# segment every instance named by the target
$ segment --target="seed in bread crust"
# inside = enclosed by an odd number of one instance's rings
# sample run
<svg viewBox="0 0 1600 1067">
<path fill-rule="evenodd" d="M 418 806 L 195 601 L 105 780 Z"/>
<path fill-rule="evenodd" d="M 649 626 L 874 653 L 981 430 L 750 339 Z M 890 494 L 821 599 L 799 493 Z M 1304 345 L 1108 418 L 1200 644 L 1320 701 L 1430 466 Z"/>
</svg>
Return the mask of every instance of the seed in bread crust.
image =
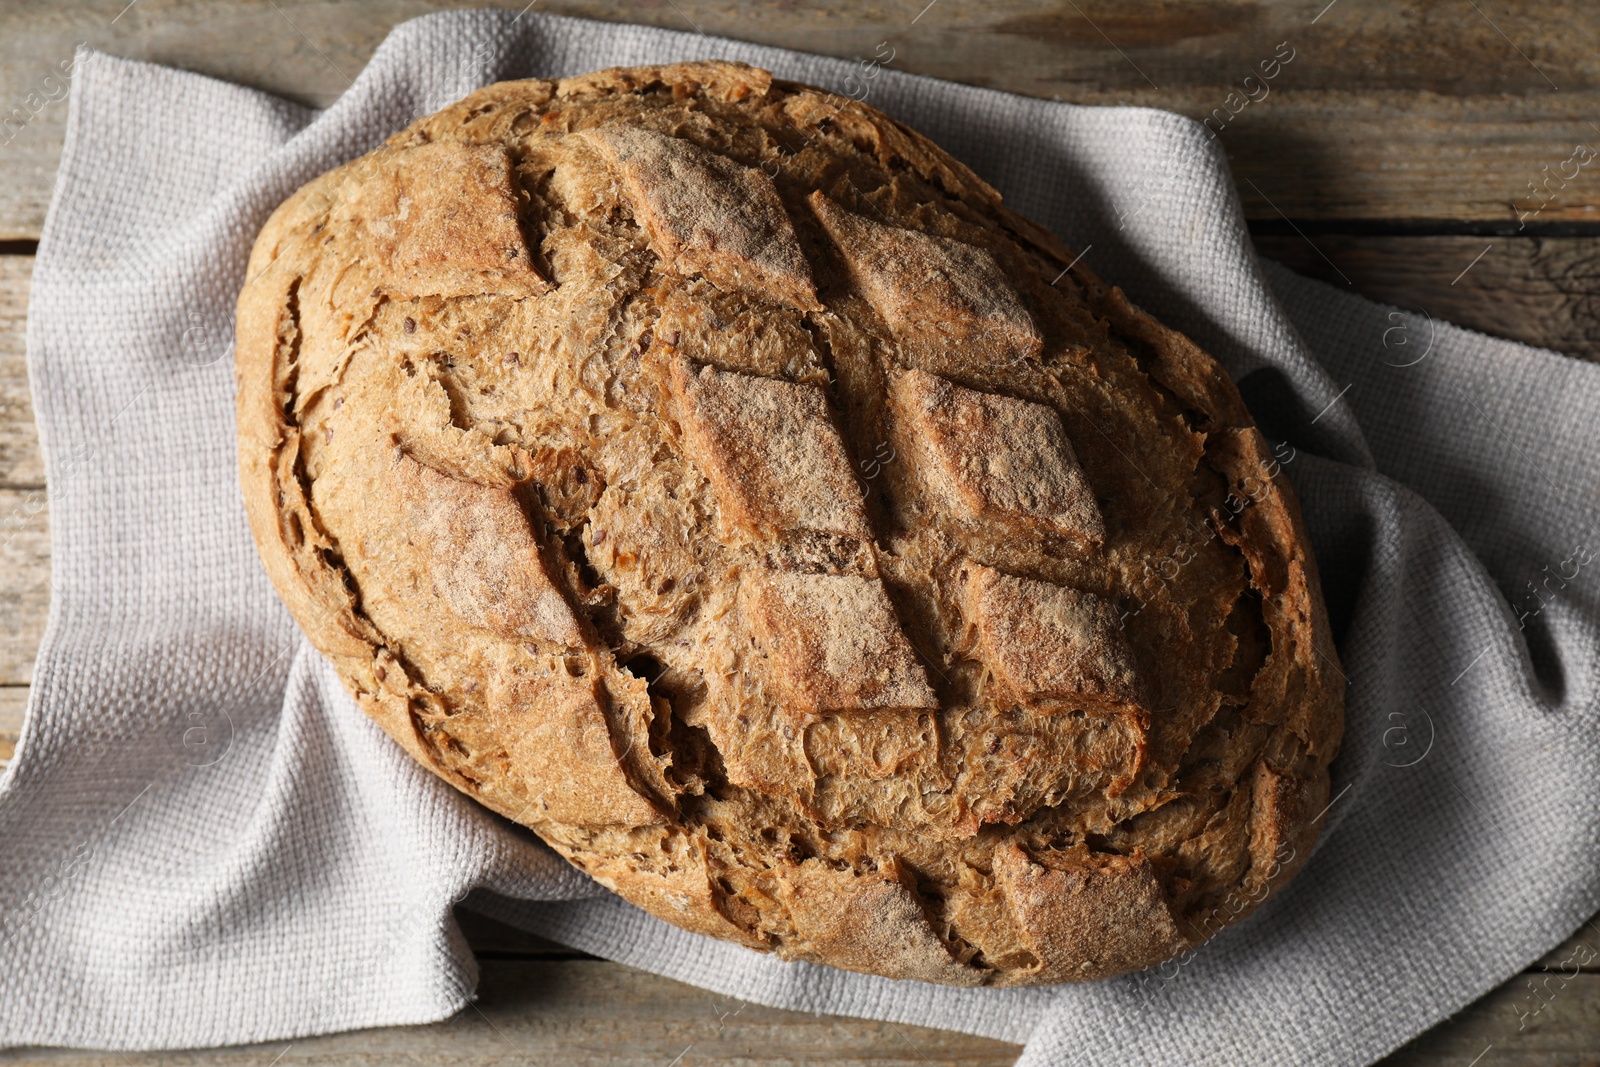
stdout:
<svg viewBox="0 0 1600 1067">
<path fill-rule="evenodd" d="M 306 186 L 280 207 L 259 236 L 239 305 L 236 353 L 241 488 L 265 568 L 286 604 L 362 708 L 418 761 L 472 798 L 523 824 L 598 881 L 670 923 L 782 957 L 958 986 L 1080 982 L 1156 964 L 1242 916 L 1291 877 L 1315 841 L 1342 728 L 1342 684 L 1305 534 L 1291 493 L 1229 379 L 1200 348 L 1138 309 L 943 150 L 871 107 L 737 64 L 706 61 L 488 86 Z"/>
</svg>

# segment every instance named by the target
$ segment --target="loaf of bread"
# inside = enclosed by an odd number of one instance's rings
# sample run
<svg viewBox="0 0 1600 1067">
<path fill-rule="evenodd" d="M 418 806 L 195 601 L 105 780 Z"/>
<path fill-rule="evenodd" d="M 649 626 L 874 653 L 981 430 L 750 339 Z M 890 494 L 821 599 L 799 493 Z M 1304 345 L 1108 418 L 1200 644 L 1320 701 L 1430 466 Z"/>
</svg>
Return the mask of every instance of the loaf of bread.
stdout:
<svg viewBox="0 0 1600 1067">
<path fill-rule="evenodd" d="M 1231 381 L 1201 349 L 1132 305 L 946 152 L 873 108 L 738 64 L 706 62 L 496 84 L 414 124 L 374 152 L 311 181 L 278 209 L 258 238 L 237 312 L 238 427 L 243 495 L 265 567 L 290 610 L 365 711 L 420 763 L 486 806 L 525 826 L 609 889 L 679 927 L 793 959 L 965 987 L 1100 979 L 1167 960 L 1252 910 L 1304 862 L 1317 835 L 1342 726 L 1342 680 L 1298 507 Z"/>
</svg>

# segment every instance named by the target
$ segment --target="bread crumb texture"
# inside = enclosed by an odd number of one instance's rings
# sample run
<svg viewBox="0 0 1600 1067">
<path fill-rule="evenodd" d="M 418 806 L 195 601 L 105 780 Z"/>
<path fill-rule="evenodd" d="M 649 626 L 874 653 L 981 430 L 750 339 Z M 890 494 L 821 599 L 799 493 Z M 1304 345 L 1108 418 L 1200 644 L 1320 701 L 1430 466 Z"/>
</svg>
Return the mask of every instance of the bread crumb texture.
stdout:
<svg viewBox="0 0 1600 1067">
<path fill-rule="evenodd" d="M 288 606 L 366 712 L 423 765 L 488 807 L 524 825 L 605 886 L 673 924 L 792 959 L 958 986 L 1038 984 L 1101 978 L 1162 962 L 1252 910 L 1305 860 L 1315 837 L 1342 728 L 1342 681 L 1297 507 L 1233 386 L 1209 357 L 1092 276 L 1056 238 L 1004 208 L 996 191 L 919 135 L 868 106 L 736 64 L 705 62 L 493 85 L 410 127 L 373 152 L 310 182 L 278 209 L 259 236 L 239 305 L 237 357 L 241 482 L 262 560 Z"/>
</svg>

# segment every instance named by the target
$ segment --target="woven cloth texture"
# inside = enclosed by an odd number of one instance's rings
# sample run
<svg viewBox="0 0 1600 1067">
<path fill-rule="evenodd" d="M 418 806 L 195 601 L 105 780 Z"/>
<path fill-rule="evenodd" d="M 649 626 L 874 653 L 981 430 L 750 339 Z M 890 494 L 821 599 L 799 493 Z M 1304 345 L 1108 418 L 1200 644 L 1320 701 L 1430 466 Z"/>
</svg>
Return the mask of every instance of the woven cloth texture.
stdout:
<svg viewBox="0 0 1600 1067">
<path fill-rule="evenodd" d="M 0 1043 L 138 1049 L 240 1043 L 449 1017 L 473 995 L 476 965 L 450 914 L 458 902 L 609 958 L 763 1004 L 924 1024 L 1025 1042 L 1022 1064 L 1356 1064 L 1372 1062 L 1530 964 L 1600 909 L 1600 735 L 1596 729 L 1600 480 L 1588 437 L 1600 422 L 1600 368 L 1367 301 L 1256 260 L 1220 145 L 1202 125 L 1159 110 L 1068 106 L 902 74 L 886 54 L 858 63 L 665 30 L 525 14 L 455 11 L 398 26 L 335 105 L 321 112 L 197 75 L 91 52 L 79 53 L 63 157 L 32 280 L 27 359 L 48 474 L 53 590 L 22 740 L 0 787 Z M 932 137 L 1001 190 L 1013 208 L 1060 233 L 1098 273 L 1213 353 L 1239 384 L 1303 502 L 1347 677 L 1348 723 L 1323 840 L 1297 881 L 1252 916 L 1186 956 L 1143 974 L 1071 987 L 964 990 L 885 980 L 772 958 L 676 930 L 602 891 L 522 830 L 480 808 L 414 764 L 359 712 L 279 603 L 256 558 L 235 480 L 232 311 L 254 236 L 273 208 L 305 181 L 370 149 L 413 119 L 496 80 L 707 57 L 738 59 L 869 102 Z"/>
</svg>

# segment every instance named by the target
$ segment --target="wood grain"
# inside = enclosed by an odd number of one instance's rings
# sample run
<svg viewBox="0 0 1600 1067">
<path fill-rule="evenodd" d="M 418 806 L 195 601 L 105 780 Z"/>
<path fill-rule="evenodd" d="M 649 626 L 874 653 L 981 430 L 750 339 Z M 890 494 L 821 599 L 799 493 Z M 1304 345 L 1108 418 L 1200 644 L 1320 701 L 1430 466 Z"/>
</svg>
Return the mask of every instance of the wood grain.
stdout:
<svg viewBox="0 0 1600 1067">
<path fill-rule="evenodd" d="M 1600 164 L 1553 178 L 1576 145 L 1600 143 L 1600 15 L 1572 0 L 1518 7 L 1430 0 L 1401 5 L 1319 0 L 999 0 L 798 3 L 791 0 L 644 0 L 625 9 L 595 0 L 564 0 L 535 10 L 645 22 L 850 57 L 892 44 L 894 68 L 1076 103 L 1159 106 L 1212 122 L 1230 159 L 1247 216 L 1261 228 L 1311 233 L 1256 238 L 1262 253 L 1375 298 L 1583 358 L 1600 358 L 1600 312 L 1591 301 L 1600 238 L 1526 236 L 1544 226 L 1600 227 Z M 745 1006 L 463 914 L 463 930 L 484 963 L 479 1005 L 437 1026 L 367 1031 L 251 1048 L 127 1056 L 60 1051 L 0 1052 L 2 1062 L 74 1064 L 389 1062 L 443 1063 L 1010 1064 L 1016 1047 L 938 1031 Z M 0 125 L 0 196 L 0 241 L 38 239 L 68 110 L 59 65 L 78 43 L 202 72 L 324 107 L 346 88 L 394 23 L 457 1 L 397 0 L 100 0 L 62 6 L 50 0 L 8 3 L 0 43 Z M 0 255 L 0 760 L 11 756 L 48 602 L 48 512 L 23 360 L 29 257 Z M 1600 1030 L 1600 931 L 1591 924 L 1535 966 L 1384 1061 L 1391 1067 L 1592 1065 Z M 1295 50 L 1263 97 L 1239 107 L 1244 81 L 1283 41 Z M 1505 237 L 1360 236 L 1377 227 L 1511 233 L 1522 222 L 1533 228 Z M 526 0 L 488 0 L 519 9 Z"/>
<path fill-rule="evenodd" d="M 1566 974 L 1575 971 L 1600 974 L 1600 914 L 1592 917 L 1569 938 L 1559 946 L 1549 952 L 1530 968 L 1530 972 L 1555 972 Z M 1600 1034 L 1596 1034 L 1595 1045 L 1600 1048 Z"/>
<path fill-rule="evenodd" d="M 0 687 L 25 684 L 31 679 L 34 659 L 43 634 L 48 610 L 50 584 L 48 506 L 44 490 L 0 489 Z"/>
<path fill-rule="evenodd" d="M 1247 214 L 1254 219 L 1480 220 L 1515 225 L 1519 214 L 1543 207 L 1531 221 L 1600 224 L 1600 160 L 1565 180 L 1554 176 L 1578 143 L 1600 143 L 1600 15 L 1578 0 L 1506 8 L 1442 0 L 1385 5 L 1346 0 L 1317 15 L 1323 4 L 1306 0 L 941 0 L 927 7 L 921 2 L 646 0 L 623 8 L 596 0 L 554 0 L 535 10 L 648 23 L 847 57 L 871 55 L 881 41 L 895 48 L 894 68 L 1026 94 L 1081 103 L 1154 105 L 1211 121 L 1231 159 Z M 100 0 L 62 5 L 52 0 L 9 3 L 0 61 L 0 151 L 0 240 L 38 237 L 68 110 L 60 66 L 79 44 L 214 75 L 323 107 L 349 86 L 393 24 L 434 9 L 481 5 L 483 0 L 275 0 Z M 1261 69 L 1285 44 L 1294 57 L 1263 83 Z M 491 0 L 519 10 L 526 0 Z"/>
<path fill-rule="evenodd" d="M 1300 272 L 1393 304 L 1485 332 L 1587 359 L 1600 359 L 1600 238 L 1500 238 L 1465 236 L 1362 236 L 1319 234 L 1311 236 L 1256 236 L 1257 251 Z"/>
<path fill-rule="evenodd" d="M 621 1067 L 722 1064 L 745 1067 L 816 1064 L 844 1067 L 926 1067 L 930 1064 L 993 1067 L 1013 1064 L 1018 1051 L 1015 1045 L 920 1027 L 771 1009 L 724 997 L 616 964 L 588 960 L 483 961 L 478 1002 L 444 1023 L 420 1027 L 375 1029 L 274 1044 L 188 1052 L 101 1054 L 56 1050 L 21 1050 L 4 1056 L 4 1062 L 75 1067 L 131 1065 L 334 1065 L 403 1062 L 421 1065 L 615 1065 Z"/>
<path fill-rule="evenodd" d="M 17 1050 L 3 1055 L 5 1062 L 70 1067 L 114 1067 L 119 1064 L 313 1065 L 402 1061 L 430 1067 L 447 1064 L 698 1065 L 720 1064 L 747 1067 L 827 1063 L 844 1067 L 915 1067 L 919 1065 L 1010 1065 L 1016 1057 L 1016 1046 L 944 1031 L 766 1008 L 717 995 L 620 965 L 592 960 L 489 961 L 483 961 L 478 1003 L 445 1022 L 428 1026 L 359 1031 L 288 1042 L 189 1052 L 113 1054 L 55 1050 Z M 1381 1062 L 1386 1067 L 1572 1067 L 1594 1063 L 1594 1020 L 1600 1013 L 1600 975 L 1582 974 L 1570 978 L 1535 981 L 1528 975 L 1493 992 Z"/>
<path fill-rule="evenodd" d="M 44 487 L 44 471 L 32 409 L 25 363 L 25 322 L 33 260 L 31 256 L 0 256 L 0 488 L 31 489 Z"/>
<path fill-rule="evenodd" d="M 24 686 L 0 686 L 0 769 L 11 759 L 22 727 L 28 692 L 28 688 Z"/>
<path fill-rule="evenodd" d="M 1384 1067 L 1591 1067 L 1596 1063 L 1600 1014 L 1600 975 L 1582 974 L 1567 978 L 1525 975 L 1497 989 L 1381 1062 Z"/>
</svg>

